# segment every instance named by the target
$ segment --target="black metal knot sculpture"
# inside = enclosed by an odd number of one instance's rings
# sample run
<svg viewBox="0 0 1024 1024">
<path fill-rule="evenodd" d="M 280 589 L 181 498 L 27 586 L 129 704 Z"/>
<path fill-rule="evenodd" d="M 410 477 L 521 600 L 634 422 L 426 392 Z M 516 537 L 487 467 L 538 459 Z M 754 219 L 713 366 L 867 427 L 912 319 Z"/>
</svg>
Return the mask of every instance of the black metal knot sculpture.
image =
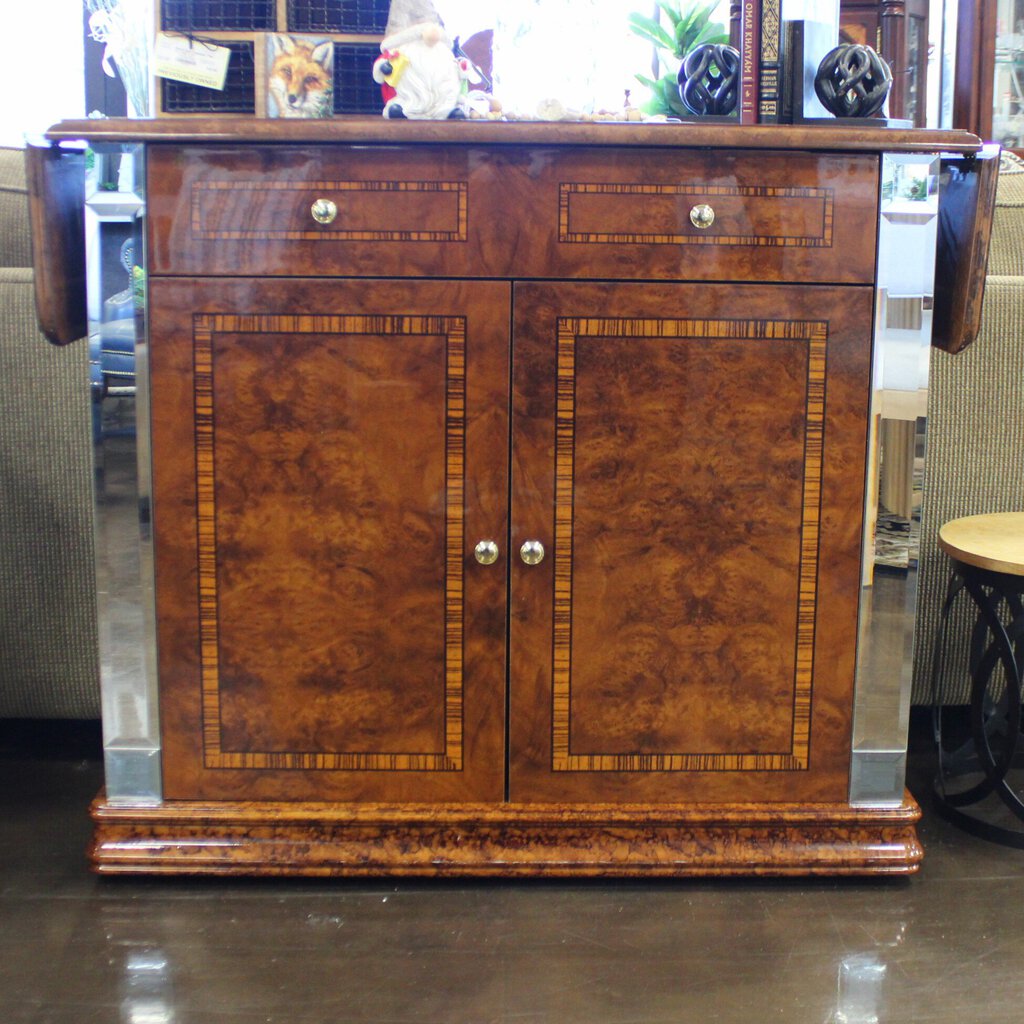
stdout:
<svg viewBox="0 0 1024 1024">
<path fill-rule="evenodd" d="M 869 46 L 858 44 L 841 44 L 830 51 L 820 63 L 814 82 L 815 91 L 823 106 L 836 117 L 869 117 L 882 108 L 892 83 L 892 76 L 888 64 Z"/>
<path fill-rule="evenodd" d="M 740 74 L 740 55 L 734 47 L 718 44 L 704 44 L 695 48 L 686 56 L 677 77 L 681 100 L 688 110 L 697 115 L 727 115 L 736 108 L 739 94 Z"/>
</svg>

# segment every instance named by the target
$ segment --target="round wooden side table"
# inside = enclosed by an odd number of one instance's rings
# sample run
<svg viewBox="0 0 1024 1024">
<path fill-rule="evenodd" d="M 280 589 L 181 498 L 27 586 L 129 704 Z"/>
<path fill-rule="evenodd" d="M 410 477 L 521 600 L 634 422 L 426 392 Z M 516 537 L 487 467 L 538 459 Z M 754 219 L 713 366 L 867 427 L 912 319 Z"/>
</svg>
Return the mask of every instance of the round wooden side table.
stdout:
<svg viewBox="0 0 1024 1024">
<path fill-rule="evenodd" d="M 1024 666 L 1024 511 L 963 517 L 946 523 L 939 532 L 939 547 L 952 559 L 952 572 L 937 634 L 932 667 L 933 726 L 939 757 L 936 793 L 940 812 L 965 830 L 989 840 L 1024 848 L 1024 798 L 1012 782 L 1013 769 L 1024 766 L 1024 745 L 1021 741 L 1022 670 Z M 949 673 L 947 627 L 954 602 L 964 591 L 972 601 L 977 614 L 970 638 L 967 669 L 970 680 L 970 699 L 967 722 L 957 718 L 946 702 L 945 676 Z"/>
</svg>

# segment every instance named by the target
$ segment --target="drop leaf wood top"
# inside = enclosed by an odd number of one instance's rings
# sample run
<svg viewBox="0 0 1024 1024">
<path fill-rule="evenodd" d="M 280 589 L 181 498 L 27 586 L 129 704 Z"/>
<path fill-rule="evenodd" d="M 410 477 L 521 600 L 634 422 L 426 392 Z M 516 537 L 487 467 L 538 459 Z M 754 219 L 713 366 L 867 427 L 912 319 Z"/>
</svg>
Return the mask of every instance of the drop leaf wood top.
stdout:
<svg viewBox="0 0 1024 1024">
<path fill-rule="evenodd" d="M 994 212 L 1000 149 L 995 145 L 986 145 L 978 157 L 944 158 L 940 197 L 932 345 L 954 355 L 975 341 L 980 330 L 988 259 Z"/>
<path fill-rule="evenodd" d="M 540 145 L 573 146 L 590 145 L 683 147 L 688 148 L 806 150 L 850 152 L 932 152 L 973 153 L 981 150 L 981 140 L 966 131 L 815 126 L 733 125 L 691 123 L 667 124 L 556 122 L 422 121 L 353 117 L 325 120 L 170 118 L 154 119 L 67 120 L 51 127 L 46 137 L 53 141 L 88 139 L 95 143 L 149 142 L 198 143 L 329 143 L 371 145 L 434 143 L 449 145 Z"/>
<path fill-rule="evenodd" d="M 51 147 L 30 147 L 25 150 L 26 171 L 33 250 L 35 302 L 40 329 L 51 343 L 64 346 L 87 335 L 84 208 L 85 192 L 83 153 Z"/>
<path fill-rule="evenodd" d="M 723 154 L 733 150 L 778 151 L 780 158 L 801 151 L 824 154 L 938 153 L 971 157 L 982 152 L 982 141 L 965 131 L 833 126 L 751 126 L 691 123 L 684 124 L 388 121 L 368 116 L 328 120 L 249 120 L 229 122 L 219 118 L 181 117 L 156 119 L 67 120 L 52 127 L 46 136 L 53 142 L 86 139 L 93 144 L 149 143 L 154 156 L 163 144 L 228 144 L 237 147 L 321 144 L 364 147 L 419 147 L 430 144 L 451 151 L 464 147 L 487 146 L 499 150 L 541 146 L 554 148 L 613 147 L 624 153 L 642 147 Z M 954 241 L 941 252 L 933 331 L 935 346 L 956 353 L 978 336 L 992 208 L 992 175 L 990 170 L 972 208 L 943 213 L 943 236 Z M 40 317 L 50 339 L 63 345 L 81 334 L 85 304 L 45 285 L 57 281 L 84 280 L 84 258 L 71 256 L 81 248 L 64 244 L 69 214 L 54 200 L 53 186 L 33 181 Z M 836 278 L 824 249 L 786 250 L 788 269 L 766 278 L 761 271 L 780 256 L 758 252 L 745 280 L 854 280 L 862 271 L 855 252 L 865 247 L 836 245 L 846 263 L 845 273 Z M 218 235 L 219 258 L 234 261 L 237 273 L 267 273 L 277 247 L 265 231 L 230 242 L 212 223 L 196 228 L 195 249 L 176 236 L 176 248 L 202 263 L 202 237 Z M 466 193 L 457 190 L 441 197 L 439 235 L 464 240 Z M 415 260 L 397 273 L 467 274 L 467 269 L 439 256 L 438 246 L 414 245 Z M 333 271 L 352 274 L 397 272 L 375 262 L 381 248 L 372 251 L 347 225 L 354 261 Z M 839 232 L 862 227 L 866 212 L 848 205 L 859 201 L 841 191 L 843 208 L 831 211 Z M 663 251 L 647 249 L 656 256 L 653 267 L 640 260 L 626 275 L 606 268 L 600 276 L 658 277 L 670 271 Z M 205 206 L 197 201 L 193 217 L 215 216 L 225 198 L 236 204 L 245 199 L 212 189 Z M 646 194 L 628 197 L 635 216 L 649 216 L 666 197 Z M 565 196 L 565 212 L 584 216 L 595 201 L 592 195 Z M 578 266 L 540 268 L 539 276 L 579 276 Z M 300 251 L 306 269 L 276 272 L 320 273 L 321 263 Z M 477 276 L 505 273 L 484 260 L 475 264 Z M 372 149 L 363 154 L 373 162 L 395 159 Z M 398 199 L 415 202 L 416 196 L 380 195 L 386 206 Z M 598 235 L 615 238 L 606 222 Z M 574 231 L 576 242 L 594 233 Z M 60 273 L 54 275 L 55 253 L 60 256 Z M 708 266 L 705 278 L 715 279 L 715 266 Z M 398 260 L 403 264 L 411 252 L 407 246 Z M 634 264 L 632 252 L 618 266 Z M 247 253 L 252 259 L 238 261 L 238 253 Z M 364 190 L 359 197 L 364 206 L 369 195 Z M 604 203 L 604 220 L 612 204 Z M 181 266 L 168 272 L 190 272 Z M 467 246 L 447 246 L 452 252 Z"/>
</svg>

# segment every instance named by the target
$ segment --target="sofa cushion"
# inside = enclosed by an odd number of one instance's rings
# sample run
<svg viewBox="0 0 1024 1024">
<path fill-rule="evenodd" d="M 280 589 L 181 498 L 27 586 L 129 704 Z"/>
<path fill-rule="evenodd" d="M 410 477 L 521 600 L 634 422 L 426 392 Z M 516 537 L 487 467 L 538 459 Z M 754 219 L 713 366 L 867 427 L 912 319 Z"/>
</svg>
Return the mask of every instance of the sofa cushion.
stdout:
<svg viewBox="0 0 1024 1024">
<path fill-rule="evenodd" d="M 22 149 L 0 147 L 0 267 L 31 267 L 32 260 L 27 191 L 25 180 L 24 153 Z"/>
<path fill-rule="evenodd" d="M 928 415 L 928 479 L 922 516 L 917 630 L 913 703 L 926 704 L 931 700 L 931 655 L 949 575 L 949 559 L 937 547 L 937 533 L 941 524 L 966 515 L 1021 510 L 1024 491 L 1024 418 L 1019 414 L 1024 397 L 1024 276 L 991 276 L 987 277 L 981 330 L 976 343 L 954 357 L 942 352 L 933 352 Z M 948 624 L 950 665 L 965 665 L 974 616 L 970 602 L 959 601 Z M 970 700 L 970 681 L 966 673 L 955 681 L 947 680 L 947 702 L 967 704 Z"/>
<path fill-rule="evenodd" d="M 1024 162 L 1013 154 L 1005 152 L 1001 155 L 988 267 L 988 275 L 1020 277 L 1024 276 Z"/>
<path fill-rule="evenodd" d="M 91 419 L 88 346 L 82 341 L 62 348 L 48 344 L 36 325 L 32 270 L 27 268 L 0 268 L 0 377 L 6 384 L 4 415 L 0 419 L 0 519 L 4 530 L 0 553 L 0 717 L 97 717 L 99 712 L 95 578 L 93 570 Z"/>
<path fill-rule="evenodd" d="M 928 464 L 922 515 L 912 703 L 927 704 L 931 701 L 932 651 L 949 576 L 949 559 L 938 550 L 937 535 L 942 523 L 967 515 L 1021 510 L 1024 491 L 1024 418 L 1020 414 L 1024 397 L 1024 162 L 1009 152 L 1001 155 L 980 335 L 975 343 L 957 355 L 932 350 L 928 405 Z M 950 665 L 965 664 L 973 621 L 970 602 L 959 601 L 947 627 Z M 971 683 L 966 673 L 956 681 L 946 680 L 946 701 L 952 704 L 969 704 Z"/>
</svg>

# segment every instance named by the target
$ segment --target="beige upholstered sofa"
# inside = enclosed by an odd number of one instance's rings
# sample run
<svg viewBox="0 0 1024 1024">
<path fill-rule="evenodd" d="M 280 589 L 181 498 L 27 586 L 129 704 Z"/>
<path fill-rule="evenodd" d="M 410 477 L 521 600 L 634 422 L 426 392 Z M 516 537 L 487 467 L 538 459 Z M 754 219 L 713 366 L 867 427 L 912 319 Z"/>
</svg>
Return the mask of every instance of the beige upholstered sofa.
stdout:
<svg viewBox="0 0 1024 1024">
<path fill-rule="evenodd" d="M 937 548 L 937 531 L 944 522 L 964 515 L 1024 510 L 1024 162 L 1011 155 L 1003 154 L 998 182 L 981 331 L 974 345 L 956 356 L 933 350 L 928 411 L 928 453 L 922 516 L 919 595 L 913 699 L 918 704 L 929 703 L 931 654 L 949 572 L 949 561 Z M 969 635 L 969 602 L 963 602 L 950 623 L 950 635 L 963 647 Z M 959 702 L 968 703 L 967 684 L 965 679 L 943 691 Z"/>
<path fill-rule="evenodd" d="M 99 717 L 99 695 L 92 554 L 90 416 L 88 353 L 84 340 L 64 348 L 52 347 L 38 330 L 34 305 L 32 260 L 23 153 L 20 149 L 0 149 L 0 388 L 0 521 L 4 530 L 0 550 L 0 717 Z"/>
</svg>

